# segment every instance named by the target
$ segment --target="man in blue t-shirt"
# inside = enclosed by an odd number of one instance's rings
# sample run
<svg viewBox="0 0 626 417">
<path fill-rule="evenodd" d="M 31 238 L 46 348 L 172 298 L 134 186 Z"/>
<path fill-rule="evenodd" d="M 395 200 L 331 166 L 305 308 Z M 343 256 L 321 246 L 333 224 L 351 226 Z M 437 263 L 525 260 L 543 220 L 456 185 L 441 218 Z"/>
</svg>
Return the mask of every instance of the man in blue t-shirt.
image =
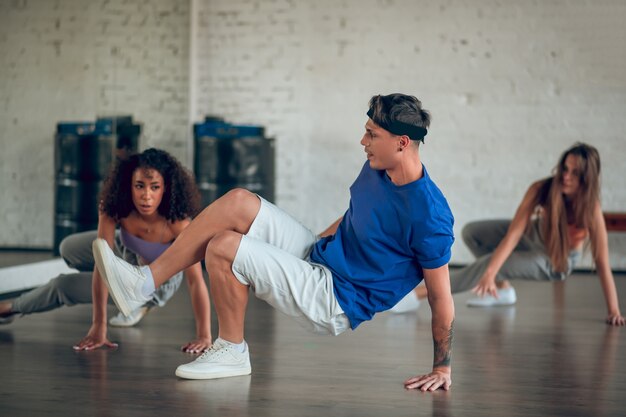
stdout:
<svg viewBox="0 0 626 417">
<path fill-rule="evenodd" d="M 149 266 L 135 267 L 114 256 L 105 241 L 94 241 L 94 254 L 98 269 L 106 281 L 115 302 L 124 314 L 141 305 L 169 277 L 204 258 L 210 278 L 211 292 L 219 322 L 219 335 L 211 348 L 194 361 L 177 367 L 176 376 L 189 379 L 210 379 L 250 374 L 251 370 L 248 346 L 244 339 L 243 326 L 249 291 L 316 333 L 337 335 L 373 317 L 375 313 L 390 309 L 419 283 L 425 280 L 432 312 L 432 327 L 435 352 L 432 372 L 405 380 L 405 388 L 426 390 L 449 389 L 451 382 L 451 355 L 454 309 L 450 288 L 448 266 L 453 240 L 453 217 L 444 196 L 430 178 L 420 159 L 419 144 L 426 135 L 430 117 L 416 97 L 400 94 L 375 96 L 370 100 L 362 143 L 368 160 L 350 189 L 350 206 L 343 216 L 318 236 L 280 209 L 253 193 L 240 189 L 233 190 L 206 208 L 162 255 Z"/>
</svg>

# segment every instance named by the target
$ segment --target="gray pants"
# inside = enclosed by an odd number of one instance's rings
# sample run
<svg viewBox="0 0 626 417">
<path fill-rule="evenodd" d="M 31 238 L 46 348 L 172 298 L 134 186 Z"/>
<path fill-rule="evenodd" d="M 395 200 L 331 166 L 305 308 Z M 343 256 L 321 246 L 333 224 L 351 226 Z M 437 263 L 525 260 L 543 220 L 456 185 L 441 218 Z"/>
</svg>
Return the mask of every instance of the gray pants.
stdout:
<svg viewBox="0 0 626 417">
<path fill-rule="evenodd" d="M 71 235 L 65 238 L 60 245 L 60 253 L 69 267 L 76 269 L 80 272 L 68 274 L 62 274 L 42 286 L 21 295 L 12 302 L 12 310 L 19 313 L 26 314 L 51 310 L 65 305 L 70 306 L 77 304 L 92 303 L 92 276 L 94 268 L 94 260 L 92 252 L 92 243 L 97 237 L 97 231 L 89 231 Z M 153 306 L 163 306 L 171 298 L 181 285 L 183 275 L 181 271 L 158 288 L 151 299 L 146 305 Z M 133 265 L 141 265 L 140 257 L 123 246 L 119 238 L 119 233 L 116 233 L 115 246 L 115 253 Z M 109 296 L 109 304 L 113 303 Z"/>
<path fill-rule="evenodd" d="M 568 269 L 565 273 L 555 272 L 548 256 L 540 233 L 538 220 L 532 220 L 529 230 L 522 237 L 517 246 L 504 263 L 496 276 L 497 281 L 520 279 L 543 281 L 563 280 L 570 274 L 581 254 L 577 251 L 571 251 L 568 262 Z M 469 223 L 464 228 L 462 232 L 464 242 L 477 259 L 472 263 L 462 268 L 450 271 L 451 286 L 452 294 L 468 290 L 476 286 L 488 266 L 493 252 L 504 237 L 511 222 L 510 220 L 488 220 Z"/>
</svg>

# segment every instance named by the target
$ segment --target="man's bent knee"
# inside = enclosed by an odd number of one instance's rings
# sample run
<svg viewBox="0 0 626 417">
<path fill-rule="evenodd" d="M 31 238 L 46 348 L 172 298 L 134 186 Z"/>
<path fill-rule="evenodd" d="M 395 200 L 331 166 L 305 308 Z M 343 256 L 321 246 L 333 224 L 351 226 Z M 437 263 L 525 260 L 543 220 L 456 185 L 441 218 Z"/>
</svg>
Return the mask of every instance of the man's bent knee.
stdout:
<svg viewBox="0 0 626 417">
<path fill-rule="evenodd" d="M 239 207 L 246 204 L 255 203 L 259 201 L 257 195 L 243 188 L 236 188 L 227 192 L 222 198 L 227 201 L 234 204 Z"/>
<path fill-rule="evenodd" d="M 205 256 L 205 261 L 208 269 L 211 267 L 215 266 L 219 263 L 227 262 L 232 264 L 240 244 L 242 236 L 241 234 L 233 231 L 223 231 L 216 234 L 208 243 Z"/>
<path fill-rule="evenodd" d="M 234 259 L 237 253 L 243 235 L 232 231 L 226 231 L 218 234 L 210 241 L 207 247 L 205 260 L 207 272 L 209 273 L 210 281 L 211 286 L 226 284 L 229 286 L 235 283 L 246 287 L 249 286 L 234 275 L 232 271 Z"/>
</svg>

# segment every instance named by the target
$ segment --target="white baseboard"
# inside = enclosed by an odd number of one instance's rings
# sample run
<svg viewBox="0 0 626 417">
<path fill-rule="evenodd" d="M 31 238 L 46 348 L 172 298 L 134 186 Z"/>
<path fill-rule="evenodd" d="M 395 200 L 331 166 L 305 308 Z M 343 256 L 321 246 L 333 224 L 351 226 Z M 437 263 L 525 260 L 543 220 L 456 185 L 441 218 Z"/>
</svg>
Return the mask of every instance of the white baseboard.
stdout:
<svg viewBox="0 0 626 417">
<path fill-rule="evenodd" d="M 0 294 L 5 294 L 24 290 L 40 286 L 45 284 L 60 274 L 77 272 L 77 270 L 68 267 L 61 257 L 55 259 L 38 262 L 15 266 L 0 268 Z"/>
</svg>

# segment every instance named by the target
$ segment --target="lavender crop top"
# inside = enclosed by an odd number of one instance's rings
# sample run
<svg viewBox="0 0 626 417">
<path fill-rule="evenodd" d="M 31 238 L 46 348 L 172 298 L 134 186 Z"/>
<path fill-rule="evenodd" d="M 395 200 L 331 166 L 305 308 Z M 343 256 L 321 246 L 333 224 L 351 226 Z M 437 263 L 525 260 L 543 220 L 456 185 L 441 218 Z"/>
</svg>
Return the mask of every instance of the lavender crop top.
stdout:
<svg viewBox="0 0 626 417">
<path fill-rule="evenodd" d="M 135 236 L 127 231 L 122 227 L 120 227 L 120 239 L 122 244 L 127 248 L 142 258 L 149 263 L 153 262 L 157 258 L 171 245 L 171 243 L 149 242 Z"/>
</svg>

